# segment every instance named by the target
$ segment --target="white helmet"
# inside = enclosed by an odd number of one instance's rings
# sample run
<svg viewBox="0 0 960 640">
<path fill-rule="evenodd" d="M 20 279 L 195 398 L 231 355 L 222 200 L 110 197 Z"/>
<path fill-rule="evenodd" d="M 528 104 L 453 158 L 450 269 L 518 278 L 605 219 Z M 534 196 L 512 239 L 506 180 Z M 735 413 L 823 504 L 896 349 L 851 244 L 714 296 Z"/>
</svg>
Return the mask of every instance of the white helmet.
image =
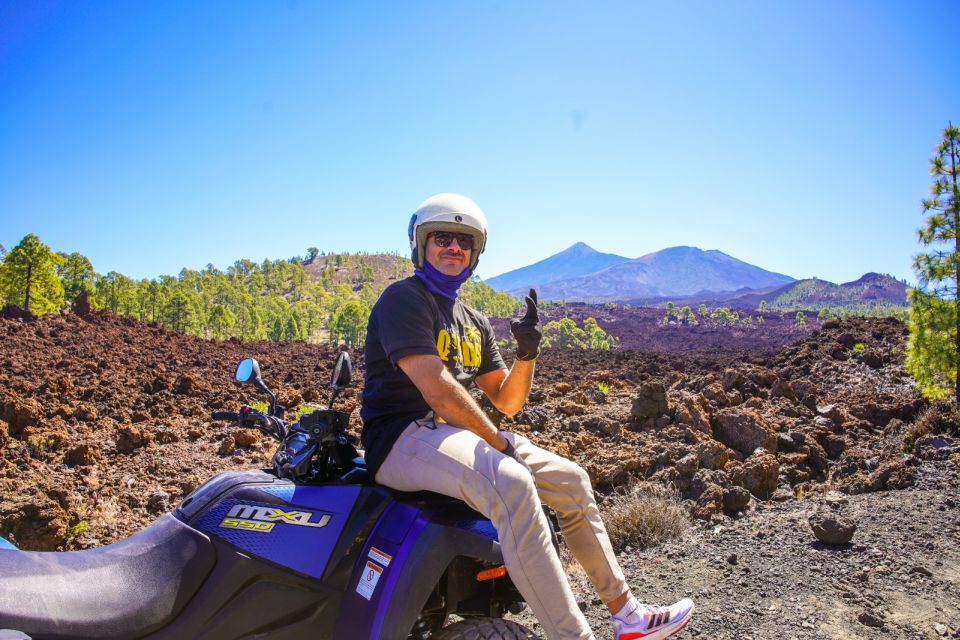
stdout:
<svg viewBox="0 0 960 640">
<path fill-rule="evenodd" d="M 417 268 L 423 267 L 427 235 L 433 231 L 447 231 L 458 233 L 470 234 L 474 239 L 469 268 L 473 270 L 477 265 L 480 254 L 484 251 L 487 237 L 487 225 L 486 216 L 476 203 L 464 196 L 450 193 L 445 193 L 431 196 L 421 204 L 411 218 L 408 229 L 412 261 Z"/>
</svg>

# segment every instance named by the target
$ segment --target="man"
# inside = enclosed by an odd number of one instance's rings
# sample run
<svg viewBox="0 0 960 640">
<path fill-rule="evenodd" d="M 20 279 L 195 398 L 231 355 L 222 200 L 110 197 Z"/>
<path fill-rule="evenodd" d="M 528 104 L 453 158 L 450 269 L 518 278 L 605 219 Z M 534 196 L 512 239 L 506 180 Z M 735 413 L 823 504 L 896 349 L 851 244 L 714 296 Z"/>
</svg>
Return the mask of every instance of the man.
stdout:
<svg viewBox="0 0 960 640">
<path fill-rule="evenodd" d="M 367 464 L 379 484 L 404 491 L 428 490 L 459 498 L 489 518 L 496 527 L 507 571 L 551 640 L 590 639 L 594 637 L 576 602 L 554 547 L 540 501 L 546 502 L 558 515 L 564 539 L 611 612 L 616 640 L 663 639 L 684 627 L 692 614 L 693 602 L 686 598 L 668 608 L 640 604 L 632 595 L 610 545 L 586 472 L 573 462 L 542 449 L 521 436 L 497 430 L 466 390 L 474 382 L 501 412 L 511 417 L 523 407 L 530 391 L 541 335 L 534 289 L 526 299 L 527 314 L 510 326 L 517 343 L 515 363 L 508 369 L 502 360 L 488 318 L 457 300 L 458 287 L 470 277 L 487 242 L 486 216 L 471 199 L 456 194 L 441 194 L 424 201 L 411 218 L 408 233 L 416 275 L 388 286 L 372 309 L 365 344 L 366 376 L 361 412 Z"/>
</svg>

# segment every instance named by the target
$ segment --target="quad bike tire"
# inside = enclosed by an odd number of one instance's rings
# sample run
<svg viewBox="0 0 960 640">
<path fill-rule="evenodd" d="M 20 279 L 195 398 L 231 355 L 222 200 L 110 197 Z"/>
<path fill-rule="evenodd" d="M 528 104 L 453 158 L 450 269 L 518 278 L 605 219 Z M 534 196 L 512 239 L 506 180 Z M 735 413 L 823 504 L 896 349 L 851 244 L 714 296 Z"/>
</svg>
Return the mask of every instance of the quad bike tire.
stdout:
<svg viewBox="0 0 960 640">
<path fill-rule="evenodd" d="M 496 618 L 469 618 L 445 628 L 431 638 L 434 640 L 541 640 L 534 633 L 524 626 L 512 621 Z"/>
</svg>

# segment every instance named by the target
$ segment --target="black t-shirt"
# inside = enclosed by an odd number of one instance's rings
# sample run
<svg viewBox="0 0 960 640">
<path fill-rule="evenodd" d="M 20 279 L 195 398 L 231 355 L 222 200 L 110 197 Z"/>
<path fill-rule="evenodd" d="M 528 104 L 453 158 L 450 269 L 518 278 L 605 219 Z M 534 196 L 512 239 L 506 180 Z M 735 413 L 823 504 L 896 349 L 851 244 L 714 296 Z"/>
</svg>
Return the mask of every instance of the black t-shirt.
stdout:
<svg viewBox="0 0 960 640">
<path fill-rule="evenodd" d="M 465 388 L 469 388 L 477 376 L 506 367 L 496 345 L 492 328 L 486 317 L 463 303 L 430 292 L 416 275 L 386 287 L 374 306 L 368 322 L 365 346 L 365 387 L 362 395 L 361 418 L 364 424 L 362 435 L 368 469 L 375 473 L 404 429 L 414 420 L 422 418 L 432 410 L 411 380 L 397 365 L 398 360 L 410 355 L 439 355 L 448 369 Z"/>
</svg>

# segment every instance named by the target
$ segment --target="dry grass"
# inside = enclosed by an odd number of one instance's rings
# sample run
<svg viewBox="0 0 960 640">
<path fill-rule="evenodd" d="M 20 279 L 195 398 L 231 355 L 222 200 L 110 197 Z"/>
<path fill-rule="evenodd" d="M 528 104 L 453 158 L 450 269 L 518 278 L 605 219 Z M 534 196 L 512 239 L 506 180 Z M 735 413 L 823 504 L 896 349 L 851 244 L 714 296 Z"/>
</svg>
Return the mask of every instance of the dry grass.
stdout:
<svg viewBox="0 0 960 640">
<path fill-rule="evenodd" d="M 904 435 L 904 451 L 912 451 L 915 442 L 921 437 L 930 434 L 944 434 L 949 436 L 960 437 L 960 411 L 951 400 L 940 400 L 934 402 L 922 411 L 913 424 L 909 426 Z"/>
<path fill-rule="evenodd" d="M 604 501 L 602 514 L 612 543 L 615 549 L 620 550 L 627 546 L 641 549 L 655 545 L 672 538 L 679 537 L 689 526 L 689 520 L 676 492 L 659 485 L 644 483 L 634 484 L 611 495 Z"/>
</svg>

